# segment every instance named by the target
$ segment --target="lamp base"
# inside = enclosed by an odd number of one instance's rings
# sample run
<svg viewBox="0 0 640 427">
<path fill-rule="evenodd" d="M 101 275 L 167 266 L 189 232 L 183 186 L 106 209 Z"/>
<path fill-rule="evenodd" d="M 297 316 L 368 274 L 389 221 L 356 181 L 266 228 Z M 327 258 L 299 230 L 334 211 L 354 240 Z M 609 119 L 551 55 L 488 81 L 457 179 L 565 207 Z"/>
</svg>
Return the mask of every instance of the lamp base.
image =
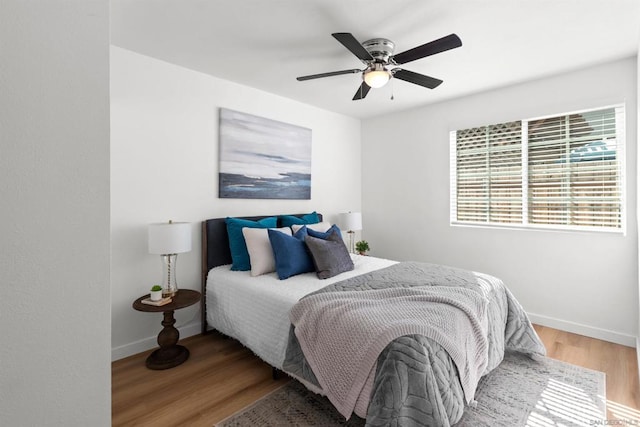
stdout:
<svg viewBox="0 0 640 427">
<path fill-rule="evenodd" d="M 168 254 L 160 256 L 163 264 L 164 276 L 163 274 L 162 294 L 163 298 L 168 297 L 174 297 L 178 291 L 176 280 L 176 273 L 177 254 Z"/>
<path fill-rule="evenodd" d="M 354 239 L 355 235 L 355 231 L 349 230 L 347 232 L 349 236 L 349 252 L 353 254 L 354 253 L 355 253 Z"/>
</svg>

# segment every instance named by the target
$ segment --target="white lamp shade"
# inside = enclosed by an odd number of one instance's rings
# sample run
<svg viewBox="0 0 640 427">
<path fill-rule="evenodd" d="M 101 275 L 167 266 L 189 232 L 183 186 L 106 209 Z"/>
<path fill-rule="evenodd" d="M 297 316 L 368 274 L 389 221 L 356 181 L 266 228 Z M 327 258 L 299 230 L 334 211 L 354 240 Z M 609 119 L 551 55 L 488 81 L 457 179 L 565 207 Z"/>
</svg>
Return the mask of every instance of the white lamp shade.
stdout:
<svg viewBox="0 0 640 427">
<path fill-rule="evenodd" d="M 346 231 L 356 231 L 362 229 L 362 217 L 361 213 L 357 212 L 349 212 L 340 214 L 339 218 L 340 220 L 341 228 Z"/>
<path fill-rule="evenodd" d="M 191 224 L 184 222 L 172 222 L 168 223 L 159 223 L 149 224 L 148 231 L 148 245 L 149 253 L 162 255 L 188 252 L 191 250 L 192 240 Z"/>
</svg>

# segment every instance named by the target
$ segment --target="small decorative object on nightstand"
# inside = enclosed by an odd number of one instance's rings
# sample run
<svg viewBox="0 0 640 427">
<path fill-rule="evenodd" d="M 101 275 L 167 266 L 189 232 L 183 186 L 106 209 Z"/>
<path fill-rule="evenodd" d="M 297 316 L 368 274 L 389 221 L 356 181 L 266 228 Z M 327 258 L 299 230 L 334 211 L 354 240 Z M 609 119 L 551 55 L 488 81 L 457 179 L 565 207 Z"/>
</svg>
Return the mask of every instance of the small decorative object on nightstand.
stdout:
<svg viewBox="0 0 640 427">
<path fill-rule="evenodd" d="M 172 368 L 181 364 L 189 358 L 189 350 L 185 347 L 177 344 L 179 337 L 179 332 L 173 325 L 175 324 L 174 311 L 183 308 L 193 305 L 200 301 L 201 297 L 200 292 L 186 289 L 182 289 L 177 292 L 169 303 L 161 306 L 149 305 L 141 302 L 149 297 L 149 295 L 142 296 L 133 302 L 133 309 L 144 312 L 163 312 L 164 317 L 161 323 L 163 327 L 162 331 L 158 334 L 157 341 L 160 348 L 151 353 L 146 360 L 146 365 L 149 369 L 158 370 L 162 370 Z"/>
<path fill-rule="evenodd" d="M 150 300 L 153 301 L 160 301 L 162 298 L 162 287 L 158 285 L 155 285 L 151 288 L 150 293 Z"/>
<path fill-rule="evenodd" d="M 363 240 L 356 242 L 355 247 L 356 250 L 359 255 L 366 255 L 366 254 L 370 249 L 368 242 L 364 240 Z"/>
</svg>

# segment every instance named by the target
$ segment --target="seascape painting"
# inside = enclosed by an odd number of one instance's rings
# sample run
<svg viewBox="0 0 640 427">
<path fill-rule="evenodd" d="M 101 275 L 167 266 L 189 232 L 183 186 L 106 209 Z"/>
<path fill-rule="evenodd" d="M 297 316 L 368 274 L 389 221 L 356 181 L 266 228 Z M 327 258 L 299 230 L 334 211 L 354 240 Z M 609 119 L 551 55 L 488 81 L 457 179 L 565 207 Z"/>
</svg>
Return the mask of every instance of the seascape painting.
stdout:
<svg viewBox="0 0 640 427">
<path fill-rule="evenodd" d="M 267 199 L 311 199 L 311 130 L 306 128 L 222 108 L 220 112 L 220 149 L 219 198 Z"/>
</svg>

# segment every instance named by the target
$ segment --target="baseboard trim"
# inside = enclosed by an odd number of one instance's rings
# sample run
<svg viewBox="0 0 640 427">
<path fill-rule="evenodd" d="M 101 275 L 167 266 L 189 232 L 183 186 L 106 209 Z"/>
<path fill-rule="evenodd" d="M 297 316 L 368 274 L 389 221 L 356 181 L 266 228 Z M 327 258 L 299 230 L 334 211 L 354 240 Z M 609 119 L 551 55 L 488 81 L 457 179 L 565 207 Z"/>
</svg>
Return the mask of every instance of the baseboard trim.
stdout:
<svg viewBox="0 0 640 427">
<path fill-rule="evenodd" d="M 635 347 L 640 345 L 638 339 L 634 336 L 609 330 L 582 324 L 532 313 L 527 313 L 532 323 L 582 335 L 631 347 Z"/>
<path fill-rule="evenodd" d="M 157 335 L 144 339 L 113 348 L 112 349 L 111 362 L 158 347 L 157 340 Z M 180 340 L 201 333 L 201 322 L 193 322 L 193 323 L 177 328 L 180 335 Z"/>
</svg>

